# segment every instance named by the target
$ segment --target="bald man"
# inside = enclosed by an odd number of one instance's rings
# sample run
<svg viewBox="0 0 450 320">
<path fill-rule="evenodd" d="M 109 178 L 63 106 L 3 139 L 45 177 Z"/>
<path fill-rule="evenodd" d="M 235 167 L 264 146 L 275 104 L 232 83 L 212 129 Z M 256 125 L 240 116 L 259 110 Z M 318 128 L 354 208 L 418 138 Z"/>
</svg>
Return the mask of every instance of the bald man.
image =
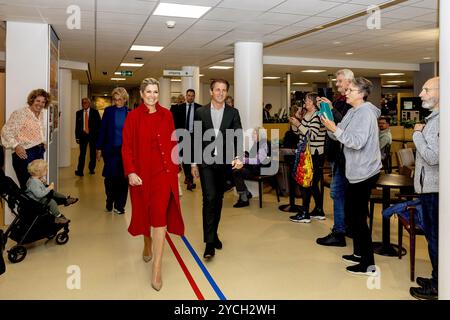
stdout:
<svg viewBox="0 0 450 320">
<path fill-rule="evenodd" d="M 428 249 L 432 267 L 432 279 L 417 277 L 416 282 L 421 287 L 414 287 L 410 288 L 410 294 L 417 299 L 434 300 L 438 298 L 438 224 L 439 184 L 439 77 L 428 79 L 423 86 L 420 96 L 422 100 L 422 107 L 431 111 L 431 114 L 425 118 L 425 124 L 416 124 L 414 128 L 413 139 L 416 149 L 416 156 L 414 185 L 416 193 L 420 194 L 420 198 L 422 206 L 424 231 L 428 244 Z"/>
</svg>

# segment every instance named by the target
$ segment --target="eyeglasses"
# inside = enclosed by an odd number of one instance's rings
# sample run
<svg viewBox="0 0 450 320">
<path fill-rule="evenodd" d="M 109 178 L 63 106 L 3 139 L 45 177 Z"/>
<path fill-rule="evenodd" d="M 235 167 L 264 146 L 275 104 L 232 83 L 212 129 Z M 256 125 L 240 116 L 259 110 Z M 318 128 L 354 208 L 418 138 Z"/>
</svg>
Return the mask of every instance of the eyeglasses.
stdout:
<svg viewBox="0 0 450 320">
<path fill-rule="evenodd" d="M 427 94 L 432 90 L 437 90 L 440 88 L 429 88 L 423 87 L 422 90 L 423 91 L 427 92 L 425 93 Z"/>
<path fill-rule="evenodd" d="M 354 92 L 358 92 L 361 90 L 357 89 L 347 88 L 345 92 L 349 92 L 350 93 Z"/>
</svg>

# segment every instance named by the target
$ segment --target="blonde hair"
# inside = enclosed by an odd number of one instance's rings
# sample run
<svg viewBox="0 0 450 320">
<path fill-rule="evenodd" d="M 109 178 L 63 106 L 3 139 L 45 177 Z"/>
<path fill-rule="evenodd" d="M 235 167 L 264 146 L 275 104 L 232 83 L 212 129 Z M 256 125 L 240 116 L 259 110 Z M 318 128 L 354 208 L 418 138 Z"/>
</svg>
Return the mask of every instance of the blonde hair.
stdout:
<svg viewBox="0 0 450 320">
<path fill-rule="evenodd" d="M 42 159 L 38 159 L 34 160 L 28 164 L 27 169 L 30 175 L 33 176 L 42 176 L 47 168 L 48 168 L 48 165 L 46 161 Z"/>
<path fill-rule="evenodd" d="M 117 87 L 112 91 L 111 96 L 114 97 L 116 95 L 118 95 L 127 102 L 128 102 L 129 98 L 129 96 L 125 88 L 121 87 Z"/>
<path fill-rule="evenodd" d="M 140 91 L 143 92 L 144 92 L 147 86 L 150 85 L 156 85 L 159 92 L 159 81 L 153 78 L 145 78 L 141 83 L 140 87 Z"/>
</svg>

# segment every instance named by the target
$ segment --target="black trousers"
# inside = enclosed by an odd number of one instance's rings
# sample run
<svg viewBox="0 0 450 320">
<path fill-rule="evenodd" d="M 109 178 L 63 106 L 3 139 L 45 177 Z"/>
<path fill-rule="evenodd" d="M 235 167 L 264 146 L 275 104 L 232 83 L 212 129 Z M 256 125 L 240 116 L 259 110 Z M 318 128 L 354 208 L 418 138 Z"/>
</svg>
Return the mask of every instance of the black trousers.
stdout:
<svg viewBox="0 0 450 320">
<path fill-rule="evenodd" d="M 259 175 L 261 170 L 260 171 L 260 166 L 256 165 L 251 165 L 245 164 L 243 168 L 238 170 L 232 170 L 232 174 L 234 182 L 236 187 L 236 191 L 239 193 L 243 192 L 248 191 L 248 189 L 244 181 L 245 179 Z"/>
<path fill-rule="evenodd" d="M 316 153 L 316 154 L 312 155 L 313 169 L 313 179 L 311 187 L 302 189 L 302 199 L 304 208 L 306 213 L 309 213 L 310 202 L 311 196 L 313 196 L 316 209 L 323 209 L 323 199 L 320 191 L 319 184 L 320 180 L 322 176 L 323 169 L 322 169 L 324 162 L 324 154 L 320 155 Z"/>
<path fill-rule="evenodd" d="M 81 138 L 79 142 L 80 149 L 80 153 L 79 155 L 77 171 L 80 173 L 83 173 L 85 165 L 85 161 L 87 149 L 89 144 L 89 163 L 88 167 L 90 172 L 95 170 L 96 164 L 96 139 L 93 137 L 86 135 L 87 136 Z"/>
<path fill-rule="evenodd" d="M 375 264 L 371 234 L 367 224 L 367 219 L 369 212 L 368 207 L 371 191 L 375 186 L 376 182 L 379 178 L 379 174 L 376 175 L 368 179 L 358 183 L 349 183 L 345 195 L 345 214 L 348 218 L 353 235 L 353 240 L 354 254 L 360 256 L 361 256 L 361 264 L 366 267 L 370 266 Z"/>
<path fill-rule="evenodd" d="M 41 144 L 25 150 L 27 155 L 27 159 L 22 159 L 14 153 L 12 155 L 12 164 L 14 169 L 21 188 L 26 190 L 26 184 L 30 176 L 27 168 L 28 164 L 34 160 L 39 159 L 44 159 L 44 155 L 45 149 L 44 144 Z"/>
<path fill-rule="evenodd" d="M 180 150 L 180 157 L 182 160 L 182 166 L 183 170 L 186 180 L 190 182 L 191 183 L 193 183 L 193 177 L 191 173 L 191 163 L 195 161 L 193 161 L 194 155 L 194 138 L 193 133 L 191 133 L 190 138 L 190 143 L 191 147 L 190 154 L 189 156 L 188 152 L 182 152 L 186 150 Z"/>
<path fill-rule="evenodd" d="M 203 220 L 203 226 L 204 242 L 211 244 L 215 242 L 218 238 L 217 232 L 220 220 L 223 201 L 224 189 L 226 178 L 226 174 L 228 165 L 220 164 L 215 165 L 204 165 L 199 167 L 200 178 L 201 182 L 203 199 L 203 206 L 202 210 Z"/>
<path fill-rule="evenodd" d="M 118 210 L 124 210 L 127 201 L 128 191 L 128 179 L 123 176 L 113 176 L 111 177 L 105 177 L 104 181 L 106 196 L 107 197 L 106 202 L 106 206 L 112 206 Z"/>
</svg>

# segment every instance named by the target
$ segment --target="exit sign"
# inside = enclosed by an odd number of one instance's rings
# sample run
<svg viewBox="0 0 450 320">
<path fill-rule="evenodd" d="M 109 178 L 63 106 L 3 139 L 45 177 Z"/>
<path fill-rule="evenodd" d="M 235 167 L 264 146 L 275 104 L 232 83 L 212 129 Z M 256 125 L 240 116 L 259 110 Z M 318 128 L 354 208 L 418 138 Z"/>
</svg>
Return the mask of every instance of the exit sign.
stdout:
<svg viewBox="0 0 450 320">
<path fill-rule="evenodd" d="M 131 71 L 120 71 L 121 75 L 121 76 L 125 76 L 129 77 L 133 76 L 133 72 Z"/>
</svg>

